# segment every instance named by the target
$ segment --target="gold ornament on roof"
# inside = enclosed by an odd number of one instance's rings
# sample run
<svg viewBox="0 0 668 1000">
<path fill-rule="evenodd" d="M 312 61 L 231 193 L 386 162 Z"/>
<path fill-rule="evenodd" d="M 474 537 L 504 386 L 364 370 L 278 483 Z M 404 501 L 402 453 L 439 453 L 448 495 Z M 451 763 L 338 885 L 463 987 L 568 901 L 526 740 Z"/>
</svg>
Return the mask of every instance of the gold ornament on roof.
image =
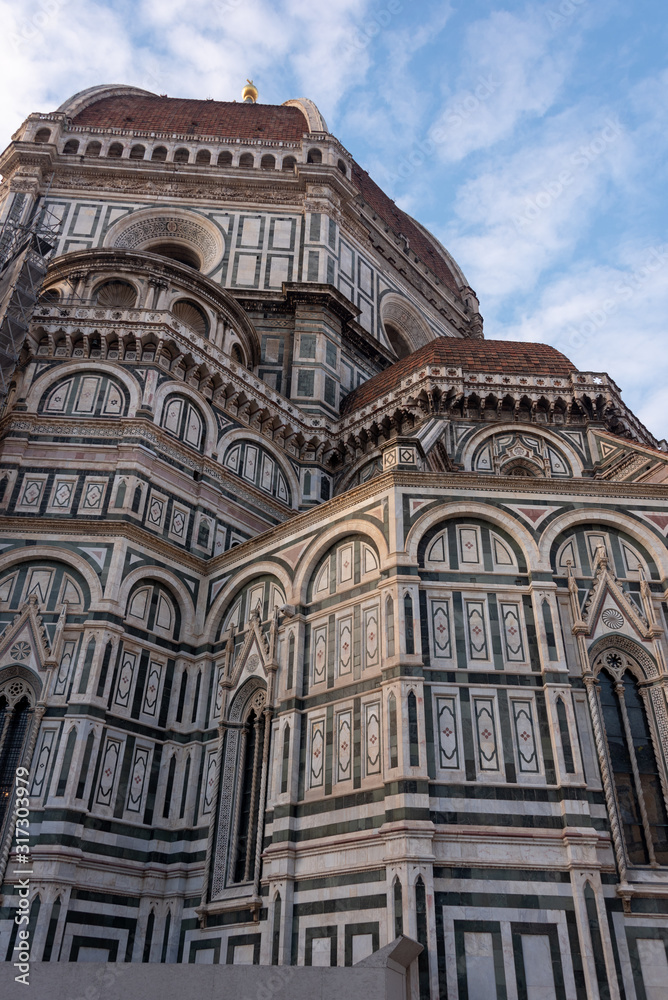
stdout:
<svg viewBox="0 0 668 1000">
<path fill-rule="evenodd" d="M 247 78 L 247 85 L 242 90 L 242 100 L 246 103 L 256 103 L 258 96 L 258 89 L 254 86 L 253 81 Z"/>
</svg>

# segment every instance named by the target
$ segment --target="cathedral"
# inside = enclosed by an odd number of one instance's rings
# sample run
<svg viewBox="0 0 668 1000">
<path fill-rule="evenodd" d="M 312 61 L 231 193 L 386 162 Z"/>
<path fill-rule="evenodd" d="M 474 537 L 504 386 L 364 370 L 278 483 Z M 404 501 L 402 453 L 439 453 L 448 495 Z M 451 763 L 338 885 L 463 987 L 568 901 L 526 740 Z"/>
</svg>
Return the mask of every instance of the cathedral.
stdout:
<svg viewBox="0 0 668 1000">
<path fill-rule="evenodd" d="M 447 248 L 393 202 L 358 164 L 307 98 L 263 105 L 250 81 L 238 101 L 176 99 L 128 86 L 95 86 L 25 120 L 0 157 L 0 893 L 0 953 L 11 969 L 24 948 L 37 963 L 107 963 L 354 968 L 400 939 L 417 942 L 411 994 L 423 1000 L 662 1000 L 668 996 L 668 448 L 629 411 L 609 374 L 583 371 L 549 345 L 485 339 L 478 298 Z M 29 893 L 16 885 L 29 850 Z"/>
</svg>

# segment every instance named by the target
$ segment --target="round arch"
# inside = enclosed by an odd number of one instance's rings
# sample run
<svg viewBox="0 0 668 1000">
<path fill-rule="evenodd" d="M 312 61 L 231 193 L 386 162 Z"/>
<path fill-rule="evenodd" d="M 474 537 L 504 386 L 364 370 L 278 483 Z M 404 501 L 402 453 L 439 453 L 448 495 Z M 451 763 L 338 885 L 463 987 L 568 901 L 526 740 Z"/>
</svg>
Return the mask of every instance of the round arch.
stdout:
<svg viewBox="0 0 668 1000">
<path fill-rule="evenodd" d="M 210 458 L 216 446 L 217 427 L 215 418 L 206 398 L 192 387 L 177 379 L 170 379 L 163 382 L 156 391 L 154 401 L 154 418 L 156 426 L 160 426 L 165 401 L 172 394 L 182 396 L 189 399 L 197 408 L 205 423 L 206 429 L 205 441 L 202 454 Z"/>
<path fill-rule="evenodd" d="M 201 262 L 201 272 L 206 275 L 212 273 L 223 258 L 225 251 L 225 239 L 221 230 L 207 217 L 187 209 L 174 206 L 156 206 L 135 211 L 124 216 L 112 225 L 106 233 L 104 241 L 105 247 L 137 250 L 160 255 L 159 246 L 168 243 L 188 248 Z"/>
<path fill-rule="evenodd" d="M 217 631 L 222 621 L 224 611 L 239 591 L 243 589 L 245 585 L 255 578 L 262 576 L 275 576 L 282 587 L 286 596 L 286 603 L 293 603 L 292 598 L 293 583 L 287 571 L 282 566 L 267 560 L 244 566 L 234 577 L 232 577 L 217 595 L 207 613 L 203 633 L 207 642 L 215 642 L 217 638 Z"/>
<path fill-rule="evenodd" d="M 428 343 L 436 337 L 413 304 L 406 298 L 395 292 L 387 291 L 381 296 L 379 306 L 380 319 L 387 341 L 399 358 L 414 352 Z M 395 331 L 404 348 L 402 354 L 393 340 L 392 331 Z"/>
<path fill-rule="evenodd" d="M 635 678 L 641 682 L 658 677 L 658 669 L 654 657 L 633 638 L 625 635 L 603 635 L 590 645 L 588 652 L 590 664 L 593 669 L 597 660 L 608 651 L 621 650 L 637 662 L 643 674 Z M 597 674 L 604 668 L 602 664 L 595 673 Z"/>
<path fill-rule="evenodd" d="M 32 668 L 17 664 L 10 663 L 0 668 L 0 694 L 5 695 L 11 707 L 25 695 L 25 687 L 29 688 L 29 700 L 32 708 L 34 708 L 42 693 L 43 681 Z M 13 681 L 23 681 L 24 691 L 10 691 L 5 688 Z"/>
<path fill-rule="evenodd" d="M 540 554 L 538 546 L 527 530 L 518 520 L 494 507 L 483 503 L 469 501 L 450 504 L 425 513 L 410 529 L 405 545 L 405 550 L 412 563 L 417 563 L 419 543 L 426 532 L 439 523 L 458 517 L 480 519 L 506 531 L 522 549 L 528 568 L 537 569 L 540 562 Z"/>
<path fill-rule="evenodd" d="M 90 590 L 91 611 L 103 600 L 103 592 L 98 575 L 84 558 L 72 551 L 45 544 L 32 547 L 13 549 L 0 556 L 0 573 L 12 567 L 14 563 L 25 563 L 27 555 L 33 561 L 38 561 L 42 559 L 59 562 L 79 572 L 86 582 Z"/>
<path fill-rule="evenodd" d="M 535 437 L 543 437 L 566 457 L 576 478 L 581 478 L 583 462 L 573 447 L 559 437 L 556 433 L 542 425 L 526 425 L 507 422 L 484 426 L 468 437 L 465 443 L 459 460 L 463 463 L 466 471 L 471 471 L 471 463 L 476 450 L 489 437 L 494 437 L 500 434 L 511 433 L 515 434 L 524 432 Z"/>
<path fill-rule="evenodd" d="M 198 634 L 195 625 L 197 619 L 195 603 L 191 594 L 185 586 L 169 571 L 157 566 L 149 565 L 144 565 L 132 571 L 127 575 L 120 586 L 115 603 L 121 615 L 125 615 L 128 600 L 133 587 L 137 584 L 154 580 L 164 584 L 178 603 L 181 616 L 181 634 L 179 640 L 182 643 Z M 191 608 L 193 613 L 187 614 Z"/>
<path fill-rule="evenodd" d="M 122 382 L 130 394 L 130 403 L 127 416 L 134 417 L 141 402 L 142 391 L 138 383 L 127 369 L 108 360 L 96 359 L 94 365 L 91 359 L 79 359 L 79 360 L 59 365 L 38 376 L 30 387 L 26 401 L 27 412 L 36 414 L 40 400 L 48 389 L 61 379 L 74 374 L 84 374 L 89 367 L 91 374 L 99 375 L 105 372 Z"/>
<path fill-rule="evenodd" d="M 297 569 L 293 586 L 294 604 L 306 604 L 308 583 L 320 560 L 331 546 L 351 535 L 367 536 L 374 544 L 378 552 L 380 562 L 389 555 L 388 543 L 380 529 L 375 527 L 368 521 L 354 519 L 342 522 L 319 534 L 311 547 L 306 549 L 300 559 L 300 564 Z"/>
<path fill-rule="evenodd" d="M 300 494 L 300 486 L 299 479 L 284 455 L 278 453 L 273 443 L 253 429 L 241 427 L 224 433 L 218 440 L 216 446 L 219 456 L 219 460 L 222 464 L 225 450 L 238 441 L 251 441 L 270 453 L 288 482 L 291 492 L 293 506 L 298 506 Z"/>
<path fill-rule="evenodd" d="M 668 552 L 649 526 L 645 525 L 628 514 L 597 508 L 588 508 L 569 511 L 557 516 L 546 528 L 540 539 L 541 562 L 545 564 L 547 569 L 551 569 L 550 560 L 552 545 L 560 534 L 569 528 L 590 523 L 603 524 L 612 528 L 622 529 L 644 546 L 652 556 L 663 579 L 668 576 Z"/>
<path fill-rule="evenodd" d="M 233 695 L 229 703 L 226 715 L 228 721 L 236 722 L 240 722 L 248 711 L 249 703 L 257 696 L 258 692 L 262 692 L 266 699 L 267 687 L 266 681 L 258 677 L 250 677 L 237 690 Z"/>
</svg>

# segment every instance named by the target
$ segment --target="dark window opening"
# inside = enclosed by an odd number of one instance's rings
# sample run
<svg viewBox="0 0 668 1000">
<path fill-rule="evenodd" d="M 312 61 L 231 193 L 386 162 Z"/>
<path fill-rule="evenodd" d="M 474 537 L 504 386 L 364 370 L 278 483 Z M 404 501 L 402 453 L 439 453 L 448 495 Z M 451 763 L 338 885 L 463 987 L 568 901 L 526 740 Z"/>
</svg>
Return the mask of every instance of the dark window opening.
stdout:
<svg viewBox="0 0 668 1000">
<path fill-rule="evenodd" d="M 245 755 L 242 771 L 242 784 L 237 849 L 234 871 L 235 882 L 249 881 L 252 876 L 252 867 L 254 863 L 255 845 L 257 835 L 260 788 L 260 768 L 262 757 L 264 735 L 261 717 L 251 712 L 247 722 L 247 733 Z"/>
<path fill-rule="evenodd" d="M 389 738 L 390 760 L 390 768 L 394 768 L 398 767 L 398 735 L 396 699 L 394 693 L 390 693 L 388 701 L 389 711 Z"/>
<path fill-rule="evenodd" d="M 413 602 L 410 595 L 406 594 L 404 598 L 404 623 L 406 647 L 406 654 L 415 654 L 414 628 L 413 615 Z"/>
<path fill-rule="evenodd" d="M 176 762 L 175 756 L 172 756 L 169 764 L 167 781 L 162 814 L 163 818 L 169 818 L 174 783 Z"/>
<path fill-rule="evenodd" d="M 5 736 L 0 754 L 0 828 L 2 825 L 6 810 L 12 799 L 16 774 L 16 768 L 20 764 L 29 717 L 31 712 L 28 700 L 25 696 L 15 705 L 8 722 Z M 0 699 L 0 726 L 4 722 L 8 707 L 6 699 Z"/>
<path fill-rule="evenodd" d="M 385 323 L 384 327 L 392 348 L 398 359 L 402 359 L 411 353 L 411 348 L 404 336 L 397 327 L 390 323 Z"/>
<path fill-rule="evenodd" d="M 197 270 L 201 269 L 201 260 L 198 254 L 194 250 L 187 246 L 182 244 L 165 242 L 146 247 L 147 251 L 178 262 Z"/>
<path fill-rule="evenodd" d="M 565 769 L 567 773 L 575 773 L 574 761 L 567 716 L 566 708 L 562 698 L 558 698 L 556 705 Z"/>
</svg>

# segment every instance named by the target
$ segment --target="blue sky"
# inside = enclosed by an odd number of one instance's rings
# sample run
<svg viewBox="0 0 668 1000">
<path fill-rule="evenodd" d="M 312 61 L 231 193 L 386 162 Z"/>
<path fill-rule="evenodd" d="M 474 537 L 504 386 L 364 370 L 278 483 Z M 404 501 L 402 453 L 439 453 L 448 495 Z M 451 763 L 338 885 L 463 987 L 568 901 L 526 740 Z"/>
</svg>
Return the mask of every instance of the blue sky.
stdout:
<svg viewBox="0 0 668 1000">
<path fill-rule="evenodd" d="M 608 372 L 622 389 L 627 403 L 658 437 L 668 436 L 667 392 L 668 256 L 666 169 L 668 146 L 668 15 L 661 0 L 553 0 L 531 3 L 434 2 L 410 3 L 400 0 L 137 0 L 131 3 L 84 0 L 0 0 L 0 19 L 6 30 L 1 56 L 7 86 L 0 114 L 5 139 L 31 111 L 52 109 L 73 92 L 98 83 L 129 83 L 172 96 L 237 99 L 247 75 L 254 79 L 263 102 L 279 103 L 290 97 L 308 96 L 317 102 L 331 130 L 392 197 L 446 243 L 479 295 L 488 338 L 546 341 L 563 351 L 583 370 Z"/>
</svg>

